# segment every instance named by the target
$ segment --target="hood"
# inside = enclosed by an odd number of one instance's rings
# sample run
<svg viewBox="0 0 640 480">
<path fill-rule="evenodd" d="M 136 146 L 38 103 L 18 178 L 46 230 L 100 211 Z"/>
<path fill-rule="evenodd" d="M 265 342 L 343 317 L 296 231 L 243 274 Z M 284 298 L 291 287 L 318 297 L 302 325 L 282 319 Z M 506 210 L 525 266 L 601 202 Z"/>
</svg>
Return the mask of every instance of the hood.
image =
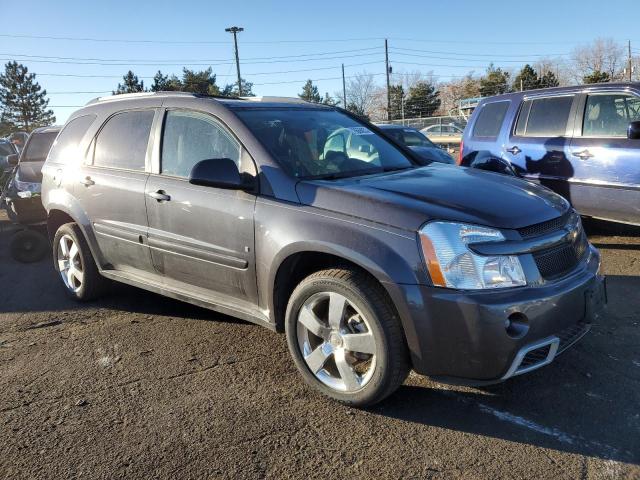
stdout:
<svg viewBox="0 0 640 480">
<path fill-rule="evenodd" d="M 430 161 L 434 161 L 442 163 L 453 164 L 455 163 L 453 158 L 447 153 L 441 149 L 437 147 L 413 146 L 408 147 L 421 158 Z"/>
<path fill-rule="evenodd" d="M 17 178 L 22 182 L 38 183 L 42 183 L 43 176 L 41 171 L 44 164 L 44 161 L 30 161 L 28 162 L 20 162 L 18 167 Z"/>
<path fill-rule="evenodd" d="M 330 181 L 326 180 L 300 181 L 296 187 L 300 201 L 304 204 L 408 230 L 416 230 L 429 220 L 450 220 L 501 228 L 515 229 L 550 220 L 566 212 L 570 206 L 563 198 L 547 189 L 524 180 L 504 175 L 434 162 L 425 167 L 384 174 Z"/>
</svg>

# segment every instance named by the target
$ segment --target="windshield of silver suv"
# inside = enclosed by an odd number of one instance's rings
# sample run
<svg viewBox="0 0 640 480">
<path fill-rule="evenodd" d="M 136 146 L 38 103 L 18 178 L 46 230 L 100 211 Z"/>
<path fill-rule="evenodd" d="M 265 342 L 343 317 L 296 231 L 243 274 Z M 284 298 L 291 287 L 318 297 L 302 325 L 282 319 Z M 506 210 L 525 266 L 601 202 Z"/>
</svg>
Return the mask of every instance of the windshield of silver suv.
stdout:
<svg viewBox="0 0 640 480">
<path fill-rule="evenodd" d="M 263 145 L 290 174 L 300 179 L 321 178 L 339 178 L 411 168 L 417 166 L 403 153 L 384 138 L 349 116 L 336 110 L 304 109 L 264 109 L 238 109 L 236 113 Z"/>
<path fill-rule="evenodd" d="M 35 161 L 44 162 L 49 151 L 59 131 L 53 131 L 51 132 L 34 133 L 32 137 L 27 143 L 26 150 L 22 156 L 21 162 L 37 162 Z"/>
</svg>

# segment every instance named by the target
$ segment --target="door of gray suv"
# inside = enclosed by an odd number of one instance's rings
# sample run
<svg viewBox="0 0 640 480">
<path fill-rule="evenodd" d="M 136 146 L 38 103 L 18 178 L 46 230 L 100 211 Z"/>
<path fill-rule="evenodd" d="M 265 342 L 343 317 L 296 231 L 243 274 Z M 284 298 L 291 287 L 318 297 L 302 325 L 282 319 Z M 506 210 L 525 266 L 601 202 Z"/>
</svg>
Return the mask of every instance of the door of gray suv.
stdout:
<svg viewBox="0 0 640 480">
<path fill-rule="evenodd" d="M 125 271 L 136 275 L 154 273 L 149 250 L 146 241 L 148 227 L 145 205 L 144 190 L 148 175 L 147 170 L 151 146 L 149 141 L 155 110 L 152 108 L 119 112 L 107 119 L 93 141 L 85 163 L 79 166 L 75 177 L 74 193 L 91 222 L 104 262 L 116 270 Z"/>
<path fill-rule="evenodd" d="M 209 297 L 223 295 L 221 301 L 230 300 L 257 304 L 257 293 L 254 256 L 254 219 L 255 195 L 242 191 L 192 185 L 188 180 L 192 167 L 201 160 L 229 158 L 237 162 L 241 171 L 250 169 L 255 173 L 252 161 L 244 154 L 240 144 L 226 128 L 212 116 L 204 113 L 180 109 L 167 109 L 163 124 L 158 126 L 157 136 L 163 140 L 156 150 L 154 170 L 147 183 L 146 198 L 149 227 L 149 243 L 154 266 L 176 288 L 188 289 L 191 294 Z"/>
<path fill-rule="evenodd" d="M 579 103 L 575 134 L 571 142 L 570 159 L 574 172 L 572 191 L 572 202 L 581 214 L 629 223 L 640 223 L 640 213 L 637 208 L 640 203 L 640 140 L 627 138 L 627 127 L 630 122 L 640 121 L 640 96 L 627 91 L 614 91 L 609 89 L 581 94 Z"/>
</svg>

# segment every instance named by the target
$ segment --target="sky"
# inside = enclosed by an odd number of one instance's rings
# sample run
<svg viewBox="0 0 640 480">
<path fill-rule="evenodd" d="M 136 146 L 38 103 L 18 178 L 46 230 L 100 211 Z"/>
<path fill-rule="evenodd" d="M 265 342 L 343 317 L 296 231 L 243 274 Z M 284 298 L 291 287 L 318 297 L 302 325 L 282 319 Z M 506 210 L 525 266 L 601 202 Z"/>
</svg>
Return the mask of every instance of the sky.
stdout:
<svg viewBox="0 0 640 480">
<path fill-rule="evenodd" d="M 342 90 L 341 66 L 344 62 L 347 78 L 362 72 L 373 73 L 377 84 L 384 85 L 384 39 L 388 38 L 393 82 L 410 72 L 432 72 L 439 81 L 446 81 L 469 72 L 481 73 L 489 63 L 515 69 L 544 57 L 565 58 L 576 46 L 588 43 L 599 37 L 609 37 L 620 42 L 631 40 L 635 52 L 640 52 L 640 34 L 638 27 L 640 4 L 637 0 L 609 0 L 604 10 L 602 1 L 537 1 L 524 3 L 511 1 L 415 1 L 393 2 L 379 0 L 357 1 L 246 1 L 239 2 L 197 1 L 90 1 L 38 0 L 21 3 L 0 0 L 0 11 L 3 18 L 0 34 L 0 61 L 16 60 L 28 66 L 48 93 L 51 106 L 60 124 L 75 110 L 94 97 L 110 94 L 129 68 L 150 86 L 155 71 L 180 74 L 183 66 L 199 70 L 211 66 L 221 87 L 236 79 L 232 37 L 224 28 L 236 25 L 245 28 L 238 38 L 242 77 L 253 83 L 256 95 L 296 96 L 307 79 L 313 79 L 320 92 L 332 95 Z M 22 15 L 12 22 L 8 15 Z"/>
</svg>

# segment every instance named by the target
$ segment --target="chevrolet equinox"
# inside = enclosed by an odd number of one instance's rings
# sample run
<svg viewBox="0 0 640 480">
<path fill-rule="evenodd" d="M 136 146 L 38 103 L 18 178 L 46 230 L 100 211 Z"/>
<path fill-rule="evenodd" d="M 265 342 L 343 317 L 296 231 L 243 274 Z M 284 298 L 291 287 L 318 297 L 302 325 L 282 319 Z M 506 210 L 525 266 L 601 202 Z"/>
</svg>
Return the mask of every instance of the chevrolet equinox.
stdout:
<svg viewBox="0 0 640 480">
<path fill-rule="evenodd" d="M 545 188 L 517 178 L 434 162 L 425 165 L 410 149 L 382 134 L 380 130 L 341 109 L 279 98 L 225 99 L 162 91 L 95 99 L 72 115 L 56 139 L 43 169 L 43 197 L 53 249 L 53 262 L 67 294 L 80 302 L 98 297 L 112 280 L 129 284 L 285 332 L 292 358 L 305 380 L 326 395 L 349 405 L 362 406 L 377 402 L 394 392 L 412 370 L 447 382 L 478 385 L 497 382 L 545 366 L 584 335 L 606 301 L 604 279 L 598 273 L 601 257 L 587 239 L 579 217 L 562 197 Z"/>
</svg>

